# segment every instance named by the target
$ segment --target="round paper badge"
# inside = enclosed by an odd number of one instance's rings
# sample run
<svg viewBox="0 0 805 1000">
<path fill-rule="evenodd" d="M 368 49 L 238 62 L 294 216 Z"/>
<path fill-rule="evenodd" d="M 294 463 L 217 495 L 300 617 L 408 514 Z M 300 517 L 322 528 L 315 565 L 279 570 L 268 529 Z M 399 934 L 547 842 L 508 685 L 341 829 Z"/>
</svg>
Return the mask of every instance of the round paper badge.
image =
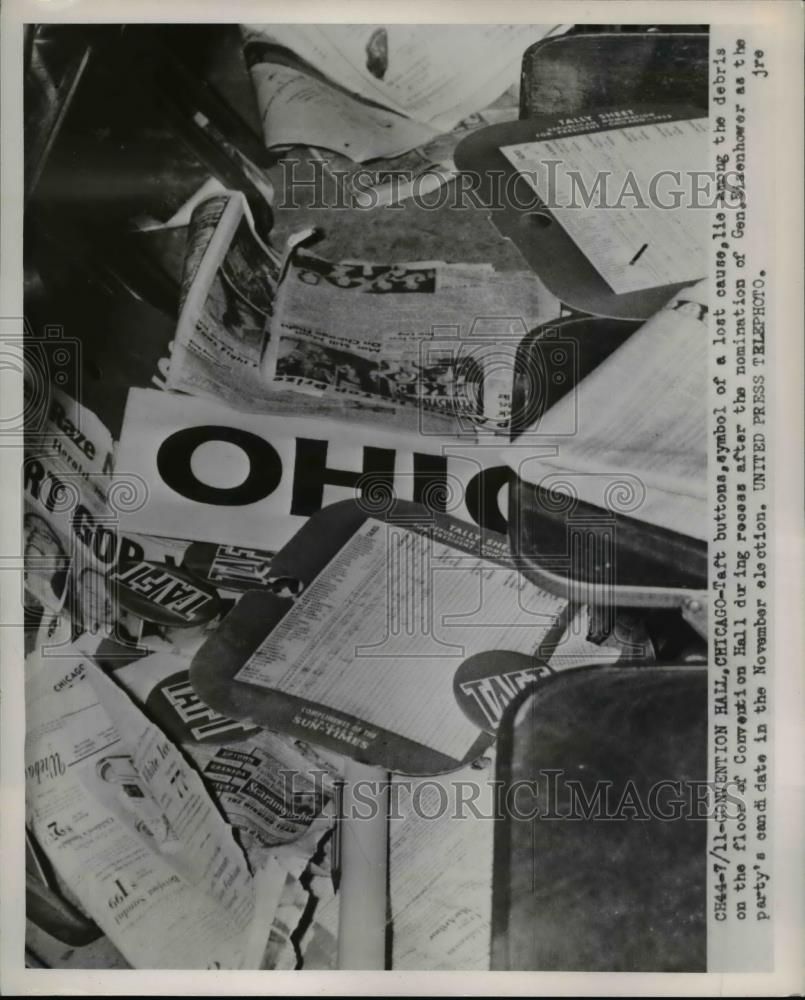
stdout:
<svg viewBox="0 0 805 1000">
<path fill-rule="evenodd" d="M 304 587 L 300 580 L 278 573 L 272 568 L 273 552 L 249 547 L 198 542 L 192 542 L 183 558 L 183 567 L 215 586 L 226 590 L 242 592 L 260 589 L 270 591 L 278 596 L 296 598 Z"/>
<path fill-rule="evenodd" d="M 544 661 L 535 656 L 507 650 L 496 650 L 476 654 L 464 660 L 455 673 L 453 681 L 454 694 L 463 712 L 476 725 L 489 734 L 496 735 L 505 708 L 521 691 L 555 672 Z"/>
</svg>

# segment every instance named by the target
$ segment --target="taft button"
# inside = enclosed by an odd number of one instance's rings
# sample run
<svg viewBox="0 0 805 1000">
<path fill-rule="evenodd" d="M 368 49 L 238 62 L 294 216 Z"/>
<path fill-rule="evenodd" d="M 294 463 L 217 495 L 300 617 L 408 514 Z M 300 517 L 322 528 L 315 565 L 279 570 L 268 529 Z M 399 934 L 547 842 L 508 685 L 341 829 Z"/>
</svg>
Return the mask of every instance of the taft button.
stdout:
<svg viewBox="0 0 805 1000">
<path fill-rule="evenodd" d="M 271 565 L 274 553 L 269 551 L 249 547 L 198 542 L 192 542 L 188 548 L 182 560 L 183 567 L 214 585 L 229 590 L 243 591 L 255 589 L 270 589 L 275 576 L 272 572 Z"/>
<path fill-rule="evenodd" d="M 145 620 L 175 627 L 192 627 L 208 622 L 220 612 L 220 603 L 216 590 L 187 571 L 160 563 L 142 560 L 123 563 L 109 578 L 121 607 Z"/>
<path fill-rule="evenodd" d="M 182 563 L 183 567 L 221 589 L 244 592 L 262 588 L 280 597 L 297 598 L 305 587 L 298 578 L 271 569 L 274 553 L 248 547 L 197 542 L 193 542 L 187 550 Z"/>
<path fill-rule="evenodd" d="M 463 712 L 471 721 L 489 734 L 496 735 L 500 721 L 507 705 L 526 687 L 530 687 L 553 672 L 549 666 L 538 657 L 513 651 L 497 650 L 474 654 L 462 662 L 454 675 L 453 686 L 454 695 Z"/>
</svg>

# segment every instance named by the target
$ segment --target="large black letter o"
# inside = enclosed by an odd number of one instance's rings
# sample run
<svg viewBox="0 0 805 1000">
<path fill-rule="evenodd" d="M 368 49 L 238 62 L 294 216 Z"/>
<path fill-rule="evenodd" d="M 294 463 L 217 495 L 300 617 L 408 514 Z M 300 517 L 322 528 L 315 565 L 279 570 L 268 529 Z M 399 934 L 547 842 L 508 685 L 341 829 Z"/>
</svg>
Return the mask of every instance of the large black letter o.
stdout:
<svg viewBox="0 0 805 1000">
<path fill-rule="evenodd" d="M 247 505 L 263 499 L 274 491 L 282 478 L 282 463 L 277 451 L 264 439 L 250 432 L 226 426 L 201 426 L 175 432 L 162 443 L 157 454 L 157 468 L 164 482 L 173 490 L 188 499 L 201 503 L 222 506 L 234 506 Z M 191 466 L 192 455 L 198 446 L 209 441 L 222 441 L 234 444 L 245 452 L 249 460 L 249 473 L 245 481 L 239 485 L 227 488 L 211 486 L 201 482 L 194 475 Z"/>
</svg>

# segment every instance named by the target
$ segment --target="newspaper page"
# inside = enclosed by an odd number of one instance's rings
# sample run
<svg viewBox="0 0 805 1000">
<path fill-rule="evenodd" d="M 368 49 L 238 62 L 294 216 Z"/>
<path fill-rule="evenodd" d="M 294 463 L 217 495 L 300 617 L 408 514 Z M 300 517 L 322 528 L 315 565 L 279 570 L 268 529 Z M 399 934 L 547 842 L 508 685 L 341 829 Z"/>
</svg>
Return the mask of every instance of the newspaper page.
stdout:
<svg viewBox="0 0 805 1000">
<path fill-rule="evenodd" d="M 110 565 L 144 550 L 117 532 L 117 506 L 136 501 L 137 485 L 133 480 L 116 479 L 113 474 L 113 443 L 111 435 L 96 415 L 60 389 L 54 389 L 43 419 L 36 432 L 28 435 L 28 453 L 24 463 L 22 481 L 25 509 L 23 524 L 26 565 L 24 602 L 27 614 L 36 613 L 35 608 L 59 611 L 66 603 L 76 629 L 94 634 L 115 630 L 134 638 L 140 626 L 119 613 L 110 598 L 106 576 Z"/>
<path fill-rule="evenodd" d="M 279 258 L 257 237 L 245 197 L 237 192 L 222 192 L 199 202 L 193 210 L 190 221 L 182 286 L 182 303 L 168 376 L 168 388 L 199 394 L 214 394 L 231 402 L 247 399 L 260 391 L 259 366 L 279 272 Z"/>
<path fill-rule="evenodd" d="M 192 197 L 181 283 L 181 306 L 163 388 L 216 399 L 245 410 L 263 410 L 282 403 L 289 414 L 299 408 L 294 396 L 266 383 L 260 371 L 281 267 L 281 254 L 258 237 L 245 195 L 236 191 L 218 190 L 204 197 Z"/>
<path fill-rule="evenodd" d="M 190 994 L 801 995 L 805 990 L 803 623 L 803 8 L 789 0 L 623 3 L 371 4 L 183 9 L 168 1 L 102 11 L 90 0 L 55 6 L 9 0 L 2 7 L 0 299 L 0 643 L 2 750 L 0 987 L 10 995 Z M 240 184 L 266 201 L 257 227 Z"/>
<path fill-rule="evenodd" d="M 131 964 L 165 968 L 241 968 L 256 963 L 250 932 L 255 910 L 254 887 L 246 860 L 194 772 L 188 769 L 181 754 L 90 661 L 57 659 L 31 666 L 28 681 L 29 734 L 27 748 L 28 821 L 63 879 Z M 151 932 L 155 920 L 162 928 L 158 939 Z"/>
<path fill-rule="evenodd" d="M 291 388 L 266 375 L 272 315 L 280 307 L 275 301 L 282 268 L 282 255 L 258 237 L 244 195 L 224 190 L 202 197 L 193 196 L 181 286 L 182 303 L 176 332 L 171 348 L 164 388 L 216 399 L 242 410 L 258 412 L 310 413 L 310 400 L 300 400 Z M 399 407 L 387 407 L 384 413 L 371 396 L 356 393 L 344 396 L 343 391 L 324 394 L 315 408 L 324 416 L 333 415 L 359 421 L 381 417 L 391 426 L 398 421 Z"/>
<path fill-rule="evenodd" d="M 488 266 L 426 262 L 401 265 L 348 261 L 331 263 L 300 251 L 289 264 L 279 291 L 264 367 L 269 381 L 301 391 L 365 398 L 442 417 L 446 434 L 461 426 L 461 418 L 482 425 L 507 427 L 507 403 L 492 392 L 487 376 L 489 367 L 499 368 L 507 345 L 518 345 L 528 331 L 555 314 L 555 301 L 530 274 L 494 275 Z M 512 353 L 506 386 L 510 388 L 515 361 Z"/>
</svg>

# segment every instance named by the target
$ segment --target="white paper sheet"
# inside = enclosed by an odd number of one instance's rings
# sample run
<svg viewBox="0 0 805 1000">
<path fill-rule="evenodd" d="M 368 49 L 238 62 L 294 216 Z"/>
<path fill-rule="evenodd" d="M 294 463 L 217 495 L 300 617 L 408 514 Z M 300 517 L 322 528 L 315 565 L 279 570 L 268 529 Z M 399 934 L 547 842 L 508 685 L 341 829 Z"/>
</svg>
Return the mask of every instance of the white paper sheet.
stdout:
<svg viewBox="0 0 805 1000">
<path fill-rule="evenodd" d="M 392 968 L 399 969 L 489 970 L 491 933 L 494 819 L 495 799 L 493 757 L 490 753 L 487 768 L 466 767 L 449 775 L 423 781 L 398 778 L 391 783 L 393 812 L 389 830 L 390 850 L 390 896 L 394 925 Z M 471 808 L 460 803 L 472 801 Z"/>
<path fill-rule="evenodd" d="M 708 334 L 707 282 L 684 289 L 537 422 L 502 456 L 521 478 L 550 490 L 561 481 L 569 483 L 581 500 L 601 507 L 618 498 L 614 485 L 622 482 L 627 509 L 613 507 L 616 512 L 703 540 L 707 538 L 707 430 L 706 397 Z M 573 437 L 564 436 L 569 412 L 577 413 L 579 432 Z M 556 457 L 545 457 L 545 445 L 557 444 Z"/>
<path fill-rule="evenodd" d="M 428 142 L 439 134 L 439 130 L 389 110 L 368 105 L 298 69 L 275 63 L 258 63 L 250 70 L 261 115 L 264 141 L 267 147 L 312 145 L 342 154 L 357 162 L 379 157 L 395 156 Z"/>
<path fill-rule="evenodd" d="M 61 656 L 47 660 L 34 656 L 26 664 L 28 730 L 26 742 L 26 819 L 57 872 L 132 966 L 143 968 L 257 968 L 268 928 L 254 928 L 255 905 L 254 884 L 243 854 L 198 777 L 179 752 L 114 683 L 86 658 Z M 283 879 L 276 871 L 277 897 Z"/>
<path fill-rule="evenodd" d="M 455 126 L 462 118 L 485 107 L 519 79 L 522 56 L 526 48 L 558 27 L 554 25 L 514 24 L 441 25 L 371 24 L 282 24 L 260 25 L 250 24 L 244 30 L 246 40 L 272 41 L 288 48 L 334 82 L 356 94 L 445 131 Z"/>
<path fill-rule="evenodd" d="M 707 269 L 706 250 L 710 220 L 703 194 L 701 207 L 691 206 L 690 184 L 694 173 L 707 170 L 708 119 L 701 119 L 635 126 L 502 147 L 501 151 L 526 179 L 613 290 L 619 294 L 701 278 Z M 595 192 L 598 183 L 605 185 L 606 196 L 594 194 L 591 204 L 585 204 L 584 192 Z M 686 191 L 685 199 L 674 209 L 673 187 Z M 668 171 L 679 172 L 676 178 L 669 176 Z"/>
</svg>

